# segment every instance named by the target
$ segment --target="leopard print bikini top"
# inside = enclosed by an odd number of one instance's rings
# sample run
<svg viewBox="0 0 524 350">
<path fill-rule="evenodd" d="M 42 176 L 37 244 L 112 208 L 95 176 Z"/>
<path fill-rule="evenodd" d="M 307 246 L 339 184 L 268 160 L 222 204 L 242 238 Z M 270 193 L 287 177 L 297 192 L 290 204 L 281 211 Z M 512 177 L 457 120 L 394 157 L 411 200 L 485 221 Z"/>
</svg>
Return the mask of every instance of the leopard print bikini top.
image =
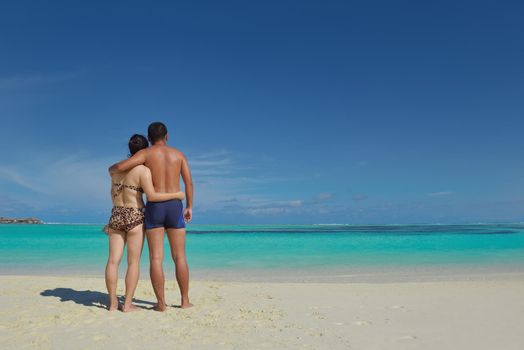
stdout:
<svg viewBox="0 0 524 350">
<path fill-rule="evenodd" d="M 143 193 L 144 192 L 142 188 L 136 186 L 128 185 L 120 183 L 112 183 L 113 187 L 113 198 L 117 197 L 123 190 L 125 188 L 139 192 Z"/>
</svg>

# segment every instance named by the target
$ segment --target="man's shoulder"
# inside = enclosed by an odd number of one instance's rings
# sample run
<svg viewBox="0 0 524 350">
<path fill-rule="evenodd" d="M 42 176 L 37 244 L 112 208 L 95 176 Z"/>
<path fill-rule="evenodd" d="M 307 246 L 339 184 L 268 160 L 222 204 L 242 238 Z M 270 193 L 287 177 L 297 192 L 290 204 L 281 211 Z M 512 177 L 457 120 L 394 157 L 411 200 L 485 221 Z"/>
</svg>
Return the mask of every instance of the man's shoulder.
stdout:
<svg viewBox="0 0 524 350">
<path fill-rule="evenodd" d="M 184 154 L 178 149 L 174 147 L 168 146 L 166 146 L 169 152 L 172 154 L 176 155 L 178 157 L 183 158 L 184 156 Z"/>
<path fill-rule="evenodd" d="M 155 158 L 159 156 L 164 156 L 169 155 L 167 156 L 172 157 L 180 159 L 184 159 L 185 157 L 182 151 L 174 147 L 166 145 L 157 146 L 155 145 L 156 146 L 152 146 L 149 148 L 149 152 L 150 153 L 146 154 L 146 158 L 150 157 Z"/>
<path fill-rule="evenodd" d="M 151 147 L 146 147 L 148 148 L 145 148 L 139 151 L 137 154 L 139 154 L 143 157 L 147 157 L 146 158 L 151 154 Z"/>
</svg>

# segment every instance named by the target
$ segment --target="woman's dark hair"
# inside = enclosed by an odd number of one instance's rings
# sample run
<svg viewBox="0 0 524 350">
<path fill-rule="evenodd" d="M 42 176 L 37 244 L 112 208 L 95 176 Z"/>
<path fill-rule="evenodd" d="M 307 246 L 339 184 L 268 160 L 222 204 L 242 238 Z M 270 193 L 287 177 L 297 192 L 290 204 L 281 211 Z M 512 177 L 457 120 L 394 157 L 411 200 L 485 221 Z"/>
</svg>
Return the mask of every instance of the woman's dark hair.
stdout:
<svg viewBox="0 0 524 350">
<path fill-rule="evenodd" d="M 148 147 L 149 147 L 149 145 L 148 141 L 145 136 L 138 134 L 134 134 L 129 140 L 128 147 L 129 145 L 130 156 L 134 155 L 137 152 Z"/>
</svg>

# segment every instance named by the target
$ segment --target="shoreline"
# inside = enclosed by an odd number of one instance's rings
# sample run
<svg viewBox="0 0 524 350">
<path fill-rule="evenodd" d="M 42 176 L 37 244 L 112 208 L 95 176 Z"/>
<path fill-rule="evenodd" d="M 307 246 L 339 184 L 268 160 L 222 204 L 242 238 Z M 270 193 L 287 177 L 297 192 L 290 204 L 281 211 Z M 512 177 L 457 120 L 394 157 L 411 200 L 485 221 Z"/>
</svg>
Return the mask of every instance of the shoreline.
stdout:
<svg viewBox="0 0 524 350">
<path fill-rule="evenodd" d="M 524 281 L 524 272 L 514 272 L 510 273 L 483 275 L 480 274 L 476 275 L 434 276 L 424 276 L 420 278 L 383 279 L 366 276 L 366 278 L 350 280 L 338 279 L 330 279 L 322 280 L 318 279 L 300 280 L 286 280 L 277 278 L 273 280 L 265 279 L 264 280 L 255 278 L 251 279 L 208 278 L 195 278 L 191 277 L 190 284 L 211 283 L 253 284 L 286 285 L 367 285 L 402 284 L 419 284 L 469 282 L 495 282 L 513 280 L 520 280 Z M 36 275 L 4 274 L 0 274 L 0 280 L 4 278 L 60 279 L 91 279 L 95 280 L 99 279 L 103 280 L 105 275 L 90 275 L 80 276 L 52 274 L 54 275 Z M 139 283 L 150 283 L 149 275 L 145 274 L 140 274 Z M 175 276 L 166 274 L 165 283 L 176 283 Z M 119 274 L 119 280 L 122 284 L 125 273 Z"/>
<path fill-rule="evenodd" d="M 202 282 L 279 283 L 327 283 L 331 284 L 342 283 L 394 283 L 466 281 L 499 280 L 509 278 L 524 278 L 524 264 L 500 264 L 499 265 L 469 266 L 450 265 L 446 266 L 398 267 L 362 267 L 351 269 L 322 268 L 306 269 L 247 269 L 243 270 L 227 269 L 190 269 L 191 280 Z M 104 271 L 102 266 L 96 271 L 57 270 L 41 274 L 26 270 L 0 271 L 0 277 L 5 276 L 48 277 L 87 278 L 103 278 Z M 174 264 L 165 263 L 164 268 L 166 280 L 174 278 Z M 148 280 L 149 272 L 146 264 L 142 266 L 140 273 L 141 280 Z M 127 265 L 122 263 L 119 269 L 119 276 L 124 277 Z"/>
<path fill-rule="evenodd" d="M 276 280 L 272 281 L 266 280 L 229 280 L 200 278 L 196 279 L 192 278 L 189 284 L 213 284 L 264 285 L 296 285 L 300 286 L 309 285 L 343 286 L 354 285 L 367 285 L 371 286 L 388 285 L 402 285 L 406 284 L 419 285 L 427 284 L 484 283 L 492 283 L 518 281 L 524 283 L 524 272 L 519 272 L 494 275 L 475 275 L 477 276 L 457 275 L 455 279 L 413 280 L 404 279 L 398 280 L 376 280 L 364 281 L 366 280 L 352 282 L 348 281 L 337 281 L 333 280 L 327 281 L 292 281 Z M 23 280 L 38 280 L 42 281 L 53 280 L 69 280 L 73 281 L 80 280 L 104 281 L 104 275 L 75 276 L 67 275 L 30 275 L 4 274 L 0 276 L 0 280 L 18 279 Z M 175 289 L 177 289 L 175 276 L 168 276 L 166 273 L 165 283 L 174 285 Z M 118 289 L 123 291 L 125 285 L 124 274 L 119 274 Z M 150 284 L 149 276 L 140 275 L 139 284 Z M 522 300 L 524 304 L 524 294 Z"/>
<path fill-rule="evenodd" d="M 136 313 L 108 312 L 104 307 L 107 297 L 103 277 L 94 278 L 34 276 L 0 276 L 0 339 L 4 349 L 96 348 L 101 349 L 123 348 L 134 349 L 148 348 L 171 349 L 175 343 L 178 349 L 231 349 L 235 348 L 278 349 L 346 349 L 350 347 L 356 349 L 474 349 L 478 350 L 499 348 L 507 350 L 523 349 L 524 339 L 521 326 L 524 322 L 524 275 L 498 279 L 421 282 L 355 283 L 292 283 L 191 281 L 190 296 L 195 308 L 184 310 L 175 308 L 179 301 L 178 287 L 173 279 L 166 279 L 166 298 L 170 306 L 165 314 L 150 310 L 155 299 L 149 280 L 140 280 L 135 296 L 135 304 L 142 309 Z M 117 294 L 123 295 L 124 281 L 119 279 Z"/>
</svg>

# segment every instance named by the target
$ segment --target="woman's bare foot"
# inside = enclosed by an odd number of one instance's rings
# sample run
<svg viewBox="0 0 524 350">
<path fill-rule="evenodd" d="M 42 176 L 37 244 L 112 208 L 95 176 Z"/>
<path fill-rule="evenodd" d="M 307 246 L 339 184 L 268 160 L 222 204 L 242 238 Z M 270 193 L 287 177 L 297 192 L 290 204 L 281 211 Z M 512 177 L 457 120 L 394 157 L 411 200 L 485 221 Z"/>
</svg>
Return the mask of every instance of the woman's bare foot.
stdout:
<svg viewBox="0 0 524 350">
<path fill-rule="evenodd" d="M 164 312 L 167 308 L 166 304 L 161 304 L 157 303 L 153 308 L 153 310 L 160 312 Z"/>
<path fill-rule="evenodd" d="M 109 310 L 107 311 L 116 311 L 120 309 L 120 305 L 117 303 L 110 303 L 107 309 Z"/>
<path fill-rule="evenodd" d="M 115 311 L 119 310 L 119 309 L 121 305 L 120 305 L 116 296 L 109 298 L 109 303 L 108 308 L 107 306 L 108 311 Z"/>
<path fill-rule="evenodd" d="M 122 308 L 122 311 L 125 312 L 131 312 L 138 311 L 141 309 L 136 306 L 132 304 L 131 304 L 128 306 L 124 305 Z"/>
</svg>

